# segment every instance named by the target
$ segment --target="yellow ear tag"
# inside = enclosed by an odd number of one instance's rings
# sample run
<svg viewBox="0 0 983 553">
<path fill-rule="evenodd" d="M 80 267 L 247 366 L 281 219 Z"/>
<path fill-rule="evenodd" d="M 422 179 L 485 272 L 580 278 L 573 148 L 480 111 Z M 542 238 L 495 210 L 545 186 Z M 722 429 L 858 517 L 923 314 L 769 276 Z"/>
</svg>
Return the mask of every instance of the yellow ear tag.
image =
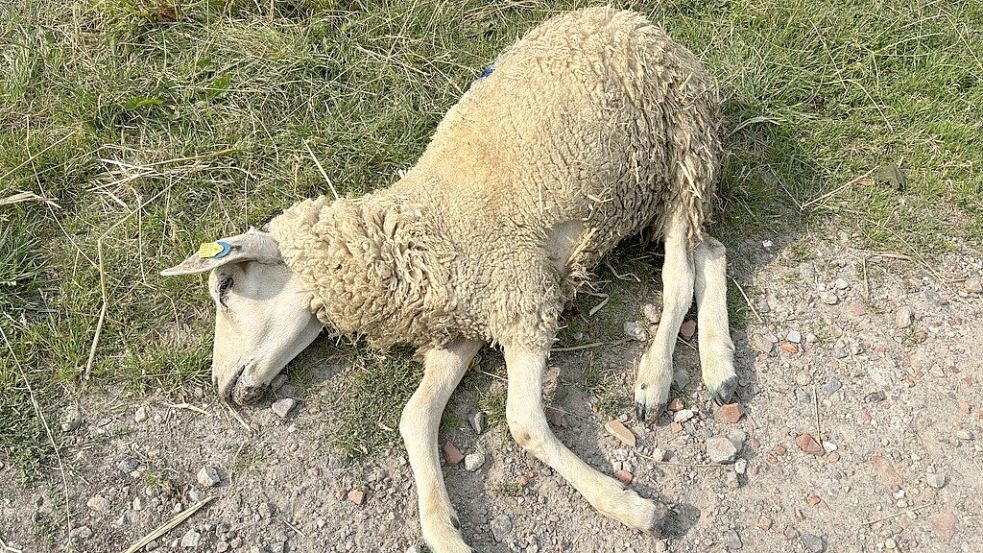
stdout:
<svg viewBox="0 0 983 553">
<path fill-rule="evenodd" d="M 220 241 L 205 243 L 201 244 L 198 251 L 198 256 L 201 258 L 221 258 L 228 254 L 231 248 L 227 243 Z"/>
</svg>

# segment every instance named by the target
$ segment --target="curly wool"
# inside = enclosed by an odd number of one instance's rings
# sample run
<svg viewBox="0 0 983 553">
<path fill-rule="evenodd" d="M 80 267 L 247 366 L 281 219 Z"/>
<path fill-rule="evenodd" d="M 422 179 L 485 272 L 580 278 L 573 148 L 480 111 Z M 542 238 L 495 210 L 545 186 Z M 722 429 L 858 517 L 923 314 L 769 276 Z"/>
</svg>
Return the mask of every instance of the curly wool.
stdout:
<svg viewBox="0 0 983 553">
<path fill-rule="evenodd" d="M 679 212 L 688 222 L 691 241 L 699 240 L 713 201 L 720 154 L 718 95 L 696 57 L 639 14 L 602 7 L 579 10 L 556 17 L 537 27 L 496 60 L 493 71 L 485 73 L 446 114 L 416 166 L 393 186 L 360 199 L 300 202 L 271 224 L 271 234 L 281 245 L 286 263 L 303 277 L 311 289 L 310 305 L 325 324 L 383 347 L 397 343 L 435 346 L 455 336 L 534 347 L 549 346 L 556 333 L 558 315 L 589 276 L 589 271 L 624 238 L 647 231 L 659 239 L 667 216 Z"/>
</svg>

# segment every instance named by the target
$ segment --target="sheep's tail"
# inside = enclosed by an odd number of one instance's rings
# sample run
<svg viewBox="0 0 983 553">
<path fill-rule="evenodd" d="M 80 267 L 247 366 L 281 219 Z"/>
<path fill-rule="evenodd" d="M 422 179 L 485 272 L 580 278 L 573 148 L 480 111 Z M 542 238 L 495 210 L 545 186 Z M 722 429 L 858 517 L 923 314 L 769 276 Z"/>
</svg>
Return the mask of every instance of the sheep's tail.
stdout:
<svg viewBox="0 0 983 553">
<path fill-rule="evenodd" d="M 665 216 L 668 220 L 678 211 L 688 222 L 688 237 L 691 247 L 703 239 L 704 226 L 710 221 L 718 205 L 716 189 L 722 154 L 722 147 L 719 135 L 721 119 L 717 92 L 708 78 L 704 79 L 689 79 L 681 85 L 680 97 L 685 104 L 668 111 L 674 115 L 669 123 L 671 146 L 669 150 L 668 171 L 673 200 L 666 210 Z M 660 233 L 666 220 L 655 221 Z"/>
</svg>

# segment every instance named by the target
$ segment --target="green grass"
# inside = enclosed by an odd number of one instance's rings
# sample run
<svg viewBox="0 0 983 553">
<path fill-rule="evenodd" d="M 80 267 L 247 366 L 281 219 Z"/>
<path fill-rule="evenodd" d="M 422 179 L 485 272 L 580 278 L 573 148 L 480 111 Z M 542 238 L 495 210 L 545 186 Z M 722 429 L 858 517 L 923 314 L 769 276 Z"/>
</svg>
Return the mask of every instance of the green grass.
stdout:
<svg viewBox="0 0 983 553">
<path fill-rule="evenodd" d="M 23 191 L 52 200 L 0 205 L 0 324 L 11 345 L 0 344 L 0 454 L 33 472 L 51 445 L 32 405 L 29 384 L 43 412 L 54 415 L 64 401 L 92 386 L 120 383 L 138 393 L 206 382 L 211 321 L 202 279 L 160 279 L 156 273 L 193 250 L 198 243 L 258 225 L 292 202 L 328 190 L 305 146 L 307 142 L 342 193 L 360 193 L 387 185 L 419 155 L 437 121 L 495 54 L 548 15 L 593 2 L 573 0 L 487 3 L 483 0 L 404 2 L 308 0 L 272 1 L 15 0 L 0 7 L 0 200 Z M 670 0 L 663 2 L 620 2 L 645 12 L 703 58 L 724 92 L 728 151 L 721 187 L 723 212 L 713 232 L 732 245 L 750 236 L 800 232 L 827 217 L 869 245 L 930 257 L 965 242 L 977 248 L 983 240 L 983 150 L 977 145 L 983 119 L 983 4 L 968 0 L 947 2 Z M 104 299 L 107 312 L 87 382 L 83 378 Z M 887 178 L 895 164 L 904 178 Z"/>
</svg>

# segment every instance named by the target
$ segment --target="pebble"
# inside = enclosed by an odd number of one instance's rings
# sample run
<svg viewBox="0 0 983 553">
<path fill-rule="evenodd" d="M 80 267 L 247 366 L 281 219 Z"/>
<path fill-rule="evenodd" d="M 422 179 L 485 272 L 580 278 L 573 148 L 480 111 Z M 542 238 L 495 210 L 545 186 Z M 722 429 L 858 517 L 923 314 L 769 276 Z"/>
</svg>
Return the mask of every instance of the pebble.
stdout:
<svg viewBox="0 0 983 553">
<path fill-rule="evenodd" d="M 850 288 L 850 284 L 845 280 L 841 278 L 837 278 L 833 283 L 834 287 L 839 290 L 845 290 Z"/>
<path fill-rule="evenodd" d="M 946 475 L 943 473 L 931 472 L 926 474 L 926 481 L 929 486 L 936 489 L 940 489 L 944 487 L 946 483 Z"/>
<path fill-rule="evenodd" d="M 141 463 L 137 460 L 133 458 L 127 458 L 122 460 L 117 464 L 117 468 L 122 472 L 128 474 L 136 470 L 140 467 Z"/>
<path fill-rule="evenodd" d="M 629 321 L 624 323 L 623 328 L 625 335 L 633 339 L 643 342 L 647 340 L 647 333 L 644 327 L 635 321 Z"/>
<path fill-rule="evenodd" d="M 72 432 L 80 427 L 83 421 L 81 413 L 78 409 L 70 408 L 66 410 L 61 422 L 61 428 L 64 433 Z"/>
<path fill-rule="evenodd" d="M 721 406 L 717 411 L 718 415 L 725 423 L 734 424 L 740 420 L 743 414 L 739 404 L 735 403 L 732 403 Z"/>
<path fill-rule="evenodd" d="M 835 377 L 831 377 L 822 388 L 824 394 L 828 396 L 832 395 L 842 387 L 842 383 Z"/>
<path fill-rule="evenodd" d="M 822 302 L 827 305 L 836 305 L 839 301 L 838 296 L 833 292 L 828 291 L 820 293 L 819 297 Z"/>
<path fill-rule="evenodd" d="M 798 347 L 796 344 L 788 342 L 784 342 L 778 347 L 783 352 L 789 354 L 794 354 L 798 352 Z"/>
<path fill-rule="evenodd" d="M 728 437 L 718 437 L 707 438 L 706 445 L 706 449 L 708 456 L 712 462 L 723 464 L 734 462 L 738 450 Z"/>
<path fill-rule="evenodd" d="M 200 485 L 206 488 L 212 487 L 217 485 L 221 482 L 221 478 L 216 468 L 212 466 L 205 466 L 198 471 L 196 478 Z"/>
<path fill-rule="evenodd" d="M 797 373 L 795 377 L 795 383 L 801 386 L 806 386 L 812 382 L 812 378 L 810 374 L 807 370 L 802 370 Z"/>
<path fill-rule="evenodd" d="M 470 417 L 469 421 L 472 427 L 476 433 L 480 435 L 484 431 L 486 423 L 486 418 L 485 414 L 481 411 L 477 411 Z"/>
<path fill-rule="evenodd" d="M 611 434 L 633 449 L 636 445 L 636 437 L 623 423 L 617 420 L 612 420 L 605 424 L 605 429 Z"/>
<path fill-rule="evenodd" d="M 644 305 L 642 309 L 642 312 L 646 319 L 652 324 L 658 324 L 661 319 L 661 309 L 657 305 L 649 303 Z"/>
<path fill-rule="evenodd" d="M 794 329 L 792 329 L 787 333 L 786 340 L 789 342 L 797 344 L 801 343 L 802 336 L 800 332 Z"/>
<path fill-rule="evenodd" d="M 679 334 L 684 340 L 689 341 L 695 336 L 696 332 L 696 322 L 692 320 L 685 320 L 680 328 Z"/>
<path fill-rule="evenodd" d="M 967 291 L 979 294 L 983 293 L 983 282 L 980 278 L 972 277 L 964 281 L 964 286 Z"/>
<path fill-rule="evenodd" d="M 148 417 L 147 410 L 145 406 L 141 406 L 135 411 L 134 418 L 135 422 L 140 423 L 145 421 Z"/>
<path fill-rule="evenodd" d="M 763 530 L 767 531 L 772 527 L 773 523 L 772 519 L 766 516 L 763 516 L 758 519 L 757 526 Z"/>
<path fill-rule="evenodd" d="M 768 354 L 774 349 L 774 342 L 764 335 L 756 334 L 751 337 L 751 346 L 757 351 Z"/>
<path fill-rule="evenodd" d="M 474 452 L 466 456 L 464 460 L 464 466 L 467 471 L 474 472 L 480 469 L 484 464 L 486 460 L 485 454 L 481 452 Z"/>
<path fill-rule="evenodd" d="M 738 533 L 734 530 L 729 530 L 723 534 L 722 539 L 723 544 L 726 550 L 740 550 L 743 546 L 742 542 Z"/>
<path fill-rule="evenodd" d="M 197 547 L 199 543 L 201 538 L 201 534 L 193 529 L 187 531 L 181 539 L 180 544 L 183 548 L 192 548 Z"/>
<path fill-rule="evenodd" d="M 811 434 L 806 433 L 798 436 L 795 441 L 796 445 L 804 452 L 814 455 L 821 455 L 824 451 L 823 447 L 819 444 Z"/>
<path fill-rule="evenodd" d="M 652 450 L 652 452 L 650 456 L 653 460 L 657 462 L 661 462 L 665 461 L 667 456 L 666 451 L 658 447 L 657 447 Z"/>
<path fill-rule="evenodd" d="M 803 542 L 809 551 L 816 553 L 822 553 L 825 548 L 825 544 L 823 538 L 804 531 L 801 536 Z"/>
<path fill-rule="evenodd" d="M 86 540 L 92 537 L 93 533 L 91 529 L 87 526 L 81 526 L 75 528 L 70 531 L 70 537 L 82 540 Z"/>
<path fill-rule="evenodd" d="M 676 397 L 671 400 L 668 404 L 667 409 L 674 412 L 684 409 L 684 404 L 680 398 Z"/>
<path fill-rule="evenodd" d="M 898 546 L 894 539 L 891 538 L 887 538 L 884 543 L 885 547 L 888 549 L 894 549 Z"/>
<path fill-rule="evenodd" d="M 296 400 L 292 398 L 281 398 L 281 399 L 274 401 L 271 406 L 271 410 L 279 417 L 283 419 L 287 418 L 289 414 L 296 404 Z"/>
<path fill-rule="evenodd" d="M 966 430 L 959 430 L 955 433 L 958 440 L 968 441 L 973 440 L 974 437 L 972 433 Z"/>
<path fill-rule="evenodd" d="M 913 314 L 911 308 L 902 305 L 895 313 L 895 323 L 897 328 L 902 329 L 908 328 L 912 324 L 913 318 Z"/>
<path fill-rule="evenodd" d="M 947 542 L 951 540 L 955 533 L 957 520 L 956 516 L 951 511 L 947 510 L 939 514 L 930 517 L 929 520 L 933 530 L 940 539 Z"/>
<path fill-rule="evenodd" d="M 366 494 L 364 490 L 358 489 L 352 489 L 347 494 L 347 499 L 352 503 L 356 505 L 361 505 L 365 502 Z"/>
<path fill-rule="evenodd" d="M 97 495 L 90 498 L 87 502 L 87 506 L 91 509 L 95 511 L 103 512 L 109 509 L 110 504 L 108 500 L 104 496 Z"/>
<path fill-rule="evenodd" d="M 494 518 L 491 522 L 491 529 L 494 539 L 498 542 L 502 542 L 513 529 L 513 525 L 512 521 L 508 515 L 503 514 Z"/>
<path fill-rule="evenodd" d="M 886 400 L 886 393 L 880 390 L 867 394 L 864 398 L 866 402 L 871 403 L 877 403 L 882 402 Z"/>
<path fill-rule="evenodd" d="M 463 461 L 465 457 L 458 447 L 452 442 L 448 440 L 444 443 L 443 450 L 445 459 L 449 465 L 458 465 Z"/>
<path fill-rule="evenodd" d="M 734 467 L 736 473 L 740 475 L 744 475 L 747 471 L 748 461 L 742 458 L 736 460 Z"/>
<path fill-rule="evenodd" d="M 673 421 L 680 423 L 687 421 L 693 418 L 695 414 L 692 410 L 686 409 L 681 409 L 674 414 Z"/>
<path fill-rule="evenodd" d="M 412 545 L 406 549 L 405 553 L 422 553 L 422 551 L 420 547 L 416 545 Z"/>
<path fill-rule="evenodd" d="M 615 472 L 615 476 L 624 486 L 628 486 L 633 480 L 633 474 L 629 471 L 625 469 L 620 469 Z"/>
</svg>

